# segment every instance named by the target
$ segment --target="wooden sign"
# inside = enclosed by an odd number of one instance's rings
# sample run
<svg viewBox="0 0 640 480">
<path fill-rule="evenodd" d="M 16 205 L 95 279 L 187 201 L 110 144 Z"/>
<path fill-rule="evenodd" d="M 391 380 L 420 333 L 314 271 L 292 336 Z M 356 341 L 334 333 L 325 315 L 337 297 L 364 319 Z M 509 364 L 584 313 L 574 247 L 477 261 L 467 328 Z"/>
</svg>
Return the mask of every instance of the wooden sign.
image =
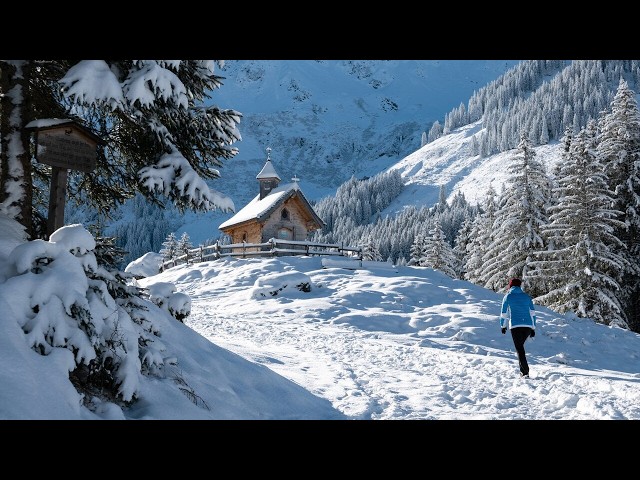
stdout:
<svg viewBox="0 0 640 480">
<path fill-rule="evenodd" d="M 35 121 L 27 125 L 26 129 L 36 131 L 36 152 L 35 157 L 38 162 L 52 166 L 52 173 L 47 230 L 48 235 L 64 225 L 64 210 L 68 170 L 76 170 L 86 172 L 91 172 L 96 168 L 97 150 L 97 144 L 104 144 L 103 140 L 85 127 L 71 120 L 48 119 Z"/>
<path fill-rule="evenodd" d="M 77 170 L 85 172 L 90 172 L 94 170 L 96 166 L 96 149 L 98 142 L 81 130 L 75 125 L 71 124 L 37 131 L 36 141 L 37 145 L 36 156 L 37 161 L 48 165 L 65 169 Z"/>
</svg>

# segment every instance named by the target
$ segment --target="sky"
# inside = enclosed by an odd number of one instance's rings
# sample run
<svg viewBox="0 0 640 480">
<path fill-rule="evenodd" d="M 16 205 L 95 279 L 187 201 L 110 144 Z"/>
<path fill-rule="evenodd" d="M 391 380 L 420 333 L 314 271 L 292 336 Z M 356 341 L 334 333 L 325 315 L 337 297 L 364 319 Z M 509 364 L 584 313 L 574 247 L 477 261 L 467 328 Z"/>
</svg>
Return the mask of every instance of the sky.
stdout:
<svg viewBox="0 0 640 480">
<path fill-rule="evenodd" d="M 68 379 L 69 351 L 58 347 L 44 357 L 31 349 L 21 325 L 23 316 L 33 316 L 23 306 L 26 297 L 44 299 L 62 295 L 54 282 L 44 282 L 31 272 L 16 273 L 16 266 L 28 266 L 34 247 L 25 248 L 17 225 L 5 217 L 0 222 L 0 311 L 4 312 L 0 340 L 0 419 L 153 420 L 458 420 L 640 420 L 640 336 L 632 332 L 557 313 L 539 306 L 537 336 L 526 343 L 531 379 L 521 379 L 510 335 L 501 335 L 498 316 L 503 295 L 423 267 L 395 267 L 383 262 L 363 262 L 345 258 L 295 257 L 226 259 L 176 267 L 138 280 L 140 286 L 188 295 L 190 312 L 184 324 L 166 315 L 157 317 L 165 364 L 163 375 L 140 375 L 137 381 L 138 400 L 129 408 L 97 400 L 87 409 Z M 76 226 L 52 237 L 50 244 L 90 246 L 83 228 Z M 138 266 L 158 260 L 149 255 Z M 59 278 L 71 290 L 68 275 Z M 310 292 L 295 287 L 302 284 L 310 285 Z"/>
</svg>

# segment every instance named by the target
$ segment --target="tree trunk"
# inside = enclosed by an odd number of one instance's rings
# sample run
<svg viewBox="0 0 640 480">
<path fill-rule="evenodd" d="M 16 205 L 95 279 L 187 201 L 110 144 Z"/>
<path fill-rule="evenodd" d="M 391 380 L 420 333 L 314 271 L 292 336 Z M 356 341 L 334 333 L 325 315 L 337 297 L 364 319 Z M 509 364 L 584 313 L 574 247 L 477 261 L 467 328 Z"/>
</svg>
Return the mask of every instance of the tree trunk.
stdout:
<svg viewBox="0 0 640 480">
<path fill-rule="evenodd" d="M 30 120 L 31 114 L 31 104 L 29 92 L 29 80 L 34 65 L 30 62 L 18 61 L 2 61 L 0 65 L 0 118 L 0 212 L 6 214 L 15 219 L 24 226 L 29 236 L 33 238 L 32 221 L 32 186 L 31 171 L 30 132 L 26 131 L 24 127 Z"/>
</svg>

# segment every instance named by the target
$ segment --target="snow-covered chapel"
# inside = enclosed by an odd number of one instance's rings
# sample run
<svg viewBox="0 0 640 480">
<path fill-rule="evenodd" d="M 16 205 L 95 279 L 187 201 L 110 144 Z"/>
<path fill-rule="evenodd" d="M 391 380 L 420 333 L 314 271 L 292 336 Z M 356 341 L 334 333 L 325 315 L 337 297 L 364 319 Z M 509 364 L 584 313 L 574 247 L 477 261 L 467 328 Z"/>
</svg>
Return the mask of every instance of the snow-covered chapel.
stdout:
<svg viewBox="0 0 640 480">
<path fill-rule="evenodd" d="M 267 147 L 267 159 L 262 169 L 256 177 L 259 183 L 259 192 L 253 200 L 240 210 L 231 218 L 220 225 L 219 229 L 230 237 L 232 243 L 263 243 L 272 238 L 287 240 L 303 241 L 307 240 L 312 232 L 323 227 L 324 223 L 318 216 L 302 192 L 298 183 L 299 179 L 294 176 L 291 183 L 280 185 L 281 179 L 274 168 L 270 155 L 271 149 Z"/>
</svg>

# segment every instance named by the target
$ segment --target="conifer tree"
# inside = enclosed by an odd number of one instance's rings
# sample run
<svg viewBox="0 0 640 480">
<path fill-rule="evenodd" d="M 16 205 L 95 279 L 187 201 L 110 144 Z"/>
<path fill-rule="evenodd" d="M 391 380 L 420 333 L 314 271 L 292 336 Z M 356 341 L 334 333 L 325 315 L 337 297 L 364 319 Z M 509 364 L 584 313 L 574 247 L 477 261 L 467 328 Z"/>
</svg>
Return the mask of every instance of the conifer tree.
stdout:
<svg viewBox="0 0 640 480">
<path fill-rule="evenodd" d="M 425 239 L 424 251 L 422 265 L 442 272 L 452 278 L 456 278 L 456 274 L 455 269 L 456 259 L 451 246 L 446 240 L 439 221 L 436 220 L 434 226 L 429 232 L 429 236 Z"/>
<path fill-rule="evenodd" d="M 489 244 L 493 242 L 493 227 L 496 217 L 496 213 L 498 209 L 497 200 L 497 195 L 492 185 L 490 185 L 483 203 L 481 212 L 473 219 L 470 235 L 470 240 L 467 245 L 467 251 L 465 267 L 466 270 L 465 279 L 473 283 L 480 284 L 483 262 L 483 257 Z"/>
<path fill-rule="evenodd" d="M 241 137 L 237 127 L 241 118 L 240 112 L 206 104 L 212 91 L 222 86 L 222 78 L 213 71 L 224 62 L 200 60 L 4 60 L 0 61 L 0 211 L 23 224 L 33 239 L 47 234 L 38 210 L 38 186 L 51 184 L 51 168 L 33 161 L 36 147 L 29 129 L 38 127 L 38 122 L 59 119 L 74 120 L 105 141 L 106 148 L 97 148 L 96 169 L 90 173 L 70 169 L 66 201 L 86 204 L 106 215 L 119 205 L 139 192 L 152 201 L 160 203 L 167 199 L 180 209 L 232 211 L 234 207 L 230 198 L 210 188 L 205 180 L 217 178 L 222 161 L 233 157 L 238 151 L 230 146 Z"/>
<path fill-rule="evenodd" d="M 191 242 L 190 237 L 187 232 L 183 232 L 179 240 L 177 241 L 176 252 L 178 256 L 188 255 L 190 250 L 194 248 Z"/>
<path fill-rule="evenodd" d="M 536 153 L 527 135 L 522 133 L 517 151 L 507 169 L 509 176 L 506 187 L 501 197 L 500 204 L 493 227 L 495 237 L 483 257 L 481 280 L 488 289 L 504 288 L 510 278 L 515 277 L 522 278 L 532 295 L 536 295 L 537 287 L 534 281 L 527 281 L 534 257 L 534 252 L 543 249 L 545 244 L 541 229 L 547 222 L 546 210 L 550 193 L 550 182 L 543 165 L 536 157 Z"/>
<path fill-rule="evenodd" d="M 471 241 L 471 234 L 473 226 L 473 216 L 468 212 L 463 223 L 455 238 L 453 252 L 455 256 L 456 260 L 455 266 L 456 278 L 461 279 L 465 279 L 466 273 L 466 264 L 467 248 Z"/>
<path fill-rule="evenodd" d="M 423 266 L 424 256 L 424 251 L 426 243 L 426 239 L 424 234 L 417 234 L 414 238 L 410 251 L 410 258 L 407 265 L 414 266 Z"/>
<path fill-rule="evenodd" d="M 623 244 L 615 235 L 615 230 L 625 225 L 615 218 L 621 213 L 610 206 L 614 204 L 613 192 L 609 190 L 607 178 L 597 153 L 596 124 L 593 119 L 576 136 L 571 143 L 567 161 L 563 163 L 557 189 L 558 204 L 550 207 L 550 224 L 544 228 L 546 234 L 562 244 L 556 245 L 554 250 L 540 251 L 531 277 L 543 276 L 556 287 L 550 291 L 536 297 L 535 301 L 562 313 L 572 311 L 582 317 L 588 317 L 598 322 L 627 328 L 627 323 L 619 301 L 616 295 L 619 290 L 619 283 L 609 273 L 613 271 L 625 271 L 629 266 L 625 258 L 617 253 Z"/>
<path fill-rule="evenodd" d="M 640 331 L 640 257 L 640 115 L 635 94 L 624 79 L 620 78 L 619 86 L 612 102 L 610 112 L 603 117 L 598 147 L 598 152 L 601 156 L 610 189 L 614 192 L 615 208 L 622 212 L 619 218 L 625 224 L 616 229 L 615 235 L 622 241 L 625 247 L 620 253 L 625 256 L 630 266 L 629 270 L 617 272 L 617 279 L 622 283 L 619 295 L 628 314 L 630 328 L 635 331 Z"/>
<path fill-rule="evenodd" d="M 429 143 L 433 141 L 442 136 L 443 132 L 443 127 L 438 120 L 436 120 L 429 131 L 428 136 L 428 141 Z"/>
<path fill-rule="evenodd" d="M 449 207 L 447 200 L 446 186 L 442 184 L 439 188 L 439 198 L 435 208 L 438 213 L 441 213 L 447 210 Z"/>
<path fill-rule="evenodd" d="M 167 261 L 175 259 L 178 255 L 178 241 L 176 237 L 174 232 L 170 232 L 166 239 L 163 243 L 163 247 L 159 253 L 162 254 L 164 260 Z"/>
<path fill-rule="evenodd" d="M 88 404 L 94 397 L 122 404 L 129 404 L 137 399 L 142 374 L 161 375 L 167 352 L 159 337 L 164 315 L 146 298 L 145 291 L 131 284 L 131 276 L 114 268 L 123 252 L 114 246 L 113 238 L 104 237 L 94 238 L 91 233 L 79 224 L 65 226 L 52 233 L 50 241 L 38 239 L 20 244 L 13 251 L 8 260 L 15 274 L 6 280 L 8 286 L 24 284 L 24 280 L 33 281 L 32 275 L 40 275 L 50 285 L 31 298 L 31 304 L 15 320 L 25 333 L 25 343 L 40 355 L 48 356 L 60 349 L 67 349 L 72 353 L 66 357 L 52 355 L 56 359 L 65 358 L 64 370 L 69 372 L 69 379 L 83 396 L 83 401 Z M 51 279 L 65 279 L 52 286 Z"/>
<path fill-rule="evenodd" d="M 372 238 L 370 236 L 364 245 L 362 249 L 362 260 L 373 261 L 382 261 L 382 257 Z"/>
</svg>

